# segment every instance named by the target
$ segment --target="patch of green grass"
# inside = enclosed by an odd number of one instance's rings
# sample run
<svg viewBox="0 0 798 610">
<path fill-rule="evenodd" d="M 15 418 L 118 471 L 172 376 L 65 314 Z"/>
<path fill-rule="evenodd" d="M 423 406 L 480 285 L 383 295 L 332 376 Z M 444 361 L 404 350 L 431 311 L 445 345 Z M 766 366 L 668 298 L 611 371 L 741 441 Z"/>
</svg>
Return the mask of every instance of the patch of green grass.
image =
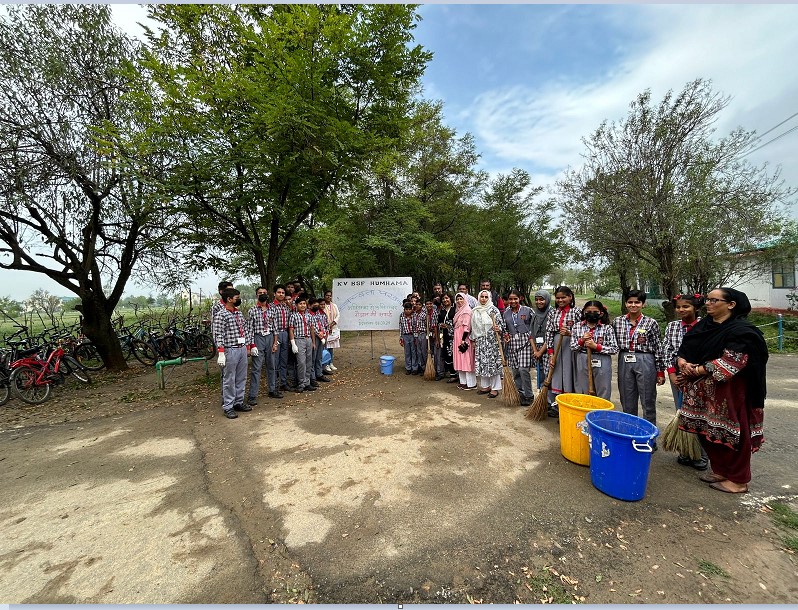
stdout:
<svg viewBox="0 0 798 610">
<path fill-rule="evenodd" d="M 568 604 L 577 603 L 572 594 L 559 580 L 556 580 L 548 570 L 543 570 L 541 573 L 535 574 L 528 578 L 526 582 L 531 588 L 531 593 L 535 599 L 544 603 Z"/>
<path fill-rule="evenodd" d="M 798 537 L 794 536 L 788 536 L 783 538 L 783 542 L 786 548 L 793 552 L 798 553 Z"/>
<path fill-rule="evenodd" d="M 127 403 L 131 403 L 136 402 L 140 400 L 146 399 L 152 396 L 153 392 L 152 390 L 132 390 L 120 396 L 119 401 Z"/>
<path fill-rule="evenodd" d="M 698 562 L 699 572 L 709 576 L 721 576 L 725 578 L 729 578 L 730 576 L 724 569 L 717 565 L 711 562 L 704 560 L 699 560 Z"/>
<path fill-rule="evenodd" d="M 774 520 L 778 523 L 792 529 L 798 529 L 798 513 L 790 508 L 789 506 L 783 503 L 771 503 L 770 506 L 772 508 Z"/>
<path fill-rule="evenodd" d="M 208 374 L 208 375 L 203 374 L 194 380 L 193 385 L 197 386 L 201 386 L 209 388 L 215 388 L 217 389 L 221 387 L 221 375 Z"/>
</svg>

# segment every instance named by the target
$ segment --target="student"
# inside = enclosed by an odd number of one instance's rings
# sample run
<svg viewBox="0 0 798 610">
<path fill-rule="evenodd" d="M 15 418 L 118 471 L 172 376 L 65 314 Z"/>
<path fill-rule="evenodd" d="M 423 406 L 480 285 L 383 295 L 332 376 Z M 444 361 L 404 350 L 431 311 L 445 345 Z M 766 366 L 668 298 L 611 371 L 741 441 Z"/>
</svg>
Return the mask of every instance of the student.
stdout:
<svg viewBox="0 0 798 610">
<path fill-rule="evenodd" d="M 534 363 L 533 349 L 534 345 L 534 339 L 531 334 L 532 312 L 530 308 L 521 304 L 521 293 L 513 288 L 508 295 L 508 306 L 503 313 L 504 328 L 505 358 L 508 366 L 512 369 L 516 388 L 518 389 L 522 407 L 531 405 L 534 395 L 530 372 L 530 368 Z"/>
<path fill-rule="evenodd" d="M 275 368 L 277 380 L 279 384 L 278 390 L 283 391 L 288 391 L 287 378 L 289 349 L 288 330 L 290 318 L 292 312 L 291 307 L 286 300 L 286 286 L 280 284 L 276 284 L 273 289 L 274 295 L 274 300 L 270 307 L 273 325 L 274 330 L 276 334 L 276 340 L 278 347 L 275 357 Z"/>
<path fill-rule="evenodd" d="M 296 355 L 297 369 L 297 381 L 296 392 L 313 391 L 318 387 L 311 383 L 312 355 L 312 347 L 314 338 L 312 322 L 307 310 L 308 300 L 306 295 L 302 294 L 296 300 L 297 311 L 292 312 L 289 323 L 289 339 L 292 351 Z"/>
<path fill-rule="evenodd" d="M 427 316 L 422 302 L 419 298 L 414 301 L 413 316 L 414 320 L 413 325 L 413 332 L 416 345 L 417 361 L 417 367 L 413 374 L 419 375 L 423 375 L 425 365 L 428 351 L 427 344 Z"/>
<path fill-rule="evenodd" d="M 250 384 L 247 405 L 256 407 L 262 370 L 266 370 L 269 397 L 279 399 L 283 397 L 276 387 L 275 355 L 278 349 L 278 340 L 274 328 L 267 290 L 259 285 L 256 289 L 256 306 L 250 308 L 248 321 L 256 350 L 252 357 L 252 366 L 250 374 Z"/>
<path fill-rule="evenodd" d="M 324 373 L 335 372 L 337 368 L 334 363 L 334 350 L 340 348 L 340 329 L 338 328 L 340 316 L 339 308 L 332 300 L 332 292 L 328 290 L 324 294 L 324 301 L 322 306 L 329 322 L 329 328 L 330 332 L 326 342 L 326 348 L 330 354 L 330 361 L 327 368 L 330 369 Z"/>
<path fill-rule="evenodd" d="M 558 407 L 556 401 L 556 396 L 562 393 L 569 393 L 574 392 L 573 372 L 573 354 L 570 348 L 571 344 L 572 326 L 581 319 L 581 310 L 575 306 L 575 297 L 573 292 L 568 286 L 560 286 L 555 289 L 555 301 L 556 307 L 549 312 L 547 323 L 547 338 L 546 342 L 549 357 L 552 358 L 557 345 L 561 345 L 558 356 L 554 365 L 551 386 L 549 392 L 549 407 L 548 416 L 553 417 L 558 417 Z M 549 366 L 551 369 L 551 359 Z"/>
<path fill-rule="evenodd" d="M 644 419 L 656 426 L 656 386 L 665 383 L 664 368 L 661 359 L 659 326 L 656 320 L 641 313 L 646 301 L 646 293 L 641 290 L 631 290 L 628 294 L 625 302 L 627 313 L 614 319 L 613 324 L 619 348 L 618 371 L 617 375 L 621 406 L 624 412 L 638 416 L 639 408 L 638 402 L 642 403 Z M 653 447 L 657 446 L 655 441 Z"/>
<path fill-rule="evenodd" d="M 405 374 L 408 375 L 414 374 L 418 366 L 418 355 L 416 349 L 414 322 L 415 318 L 413 310 L 413 303 L 409 300 L 403 301 L 403 312 L 400 316 L 399 324 L 400 334 L 400 345 L 404 348 L 405 360 Z"/>
<path fill-rule="evenodd" d="M 678 385 L 686 381 L 678 374 L 677 361 L 677 355 L 685 334 L 693 328 L 701 319 L 698 315 L 699 310 L 704 306 L 704 297 L 698 293 L 691 295 L 677 295 L 672 299 L 678 319 L 669 323 L 666 327 L 664 339 L 661 344 L 662 360 L 669 378 L 675 405 L 677 410 L 681 408 L 684 394 Z M 702 446 L 702 457 L 696 461 L 685 455 L 678 455 L 677 462 L 681 465 L 690 466 L 700 471 L 708 469 L 708 459 Z"/>
<path fill-rule="evenodd" d="M 534 362 L 534 366 L 537 372 L 536 384 L 539 390 L 542 386 L 548 371 L 548 363 L 549 361 L 546 342 L 546 327 L 548 314 L 551 309 L 551 295 L 545 290 L 538 290 L 534 296 L 534 308 L 532 308 L 533 315 L 531 327 L 531 335 L 534 340 L 533 354 Z"/>
<path fill-rule="evenodd" d="M 438 372 L 439 348 L 437 344 L 438 328 L 438 307 L 433 299 L 426 299 L 424 307 L 426 330 L 426 337 L 425 346 L 427 350 L 431 350 L 433 355 L 433 361 L 436 371 L 436 376 L 435 380 L 439 382 L 444 376 Z M 421 368 L 424 369 L 426 365 L 426 355 Z"/>
<path fill-rule="evenodd" d="M 258 350 L 253 341 L 249 326 L 238 308 L 241 303 L 240 292 L 233 288 L 226 288 L 220 293 L 226 307 L 218 311 L 213 320 L 212 327 L 214 342 L 217 347 L 218 357 L 217 363 L 222 369 L 222 406 L 224 415 L 230 420 L 238 417 L 237 412 L 247 412 L 252 410 L 251 406 L 244 404 L 244 400 L 247 372 L 247 356 L 250 348 L 252 356 L 258 356 Z"/>
<path fill-rule="evenodd" d="M 225 289 L 234 287 L 232 282 L 226 281 L 221 281 L 218 285 L 218 291 L 220 296 L 220 300 L 214 303 L 211 308 L 211 324 L 215 316 L 218 312 L 225 308 L 225 303 L 222 297 L 222 293 Z"/>
<path fill-rule="evenodd" d="M 312 380 L 328 383 L 332 380 L 324 375 L 322 363 L 322 352 L 324 348 L 329 331 L 329 324 L 325 313 L 321 306 L 323 299 L 310 299 L 309 303 L 315 338 L 314 340 L 313 367 L 314 374 Z"/>
<path fill-rule="evenodd" d="M 592 367 L 592 372 L 595 391 L 597 396 L 609 400 L 611 395 L 612 373 L 612 355 L 619 352 L 614 330 L 610 323 L 608 310 L 599 300 L 591 300 L 586 303 L 582 310 L 581 320 L 572 327 L 572 334 L 571 348 L 574 352 L 575 358 L 575 367 L 574 384 L 576 393 L 589 394 L 589 386 L 588 367 Z M 588 348 L 592 351 L 589 361 L 587 357 Z"/>
</svg>

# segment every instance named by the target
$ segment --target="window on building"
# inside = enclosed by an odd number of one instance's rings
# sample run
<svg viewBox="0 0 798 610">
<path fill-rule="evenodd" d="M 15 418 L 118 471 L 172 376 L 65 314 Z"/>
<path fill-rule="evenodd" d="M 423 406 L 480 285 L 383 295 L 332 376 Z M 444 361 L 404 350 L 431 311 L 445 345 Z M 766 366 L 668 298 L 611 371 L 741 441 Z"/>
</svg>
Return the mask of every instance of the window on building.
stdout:
<svg viewBox="0 0 798 610">
<path fill-rule="evenodd" d="M 796 287 L 795 276 L 795 261 L 783 261 L 774 263 L 772 269 L 772 281 L 773 288 L 782 288 L 793 289 Z"/>
</svg>

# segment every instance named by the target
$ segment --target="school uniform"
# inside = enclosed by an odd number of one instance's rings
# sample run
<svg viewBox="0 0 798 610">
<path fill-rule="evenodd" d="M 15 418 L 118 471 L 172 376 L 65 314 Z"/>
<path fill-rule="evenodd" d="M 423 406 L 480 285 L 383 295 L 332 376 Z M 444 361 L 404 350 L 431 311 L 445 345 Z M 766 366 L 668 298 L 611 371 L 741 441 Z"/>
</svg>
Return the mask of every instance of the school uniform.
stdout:
<svg viewBox="0 0 798 610">
<path fill-rule="evenodd" d="M 581 320 L 581 308 L 568 306 L 562 309 L 554 308 L 548 314 L 546 330 L 546 341 L 549 357 L 552 358 L 557 344 L 562 344 L 554 368 L 549 394 L 549 403 L 553 405 L 558 394 L 574 392 L 574 360 L 571 348 L 572 337 L 560 334 L 561 327 L 571 330 L 574 325 Z"/>
<path fill-rule="evenodd" d="M 414 324 L 415 320 L 414 313 L 407 317 L 404 312 L 399 316 L 400 337 L 404 343 L 405 365 L 406 373 L 412 373 L 416 371 L 418 367 L 418 358 L 417 347 L 414 334 L 418 334 Z"/>
<path fill-rule="evenodd" d="M 277 352 L 275 354 L 275 369 L 280 389 L 287 389 L 287 378 L 289 354 L 294 355 L 289 345 L 288 330 L 290 318 L 292 311 L 290 305 L 284 301 L 281 303 L 276 300 L 270 304 L 271 321 L 279 343 Z"/>
<path fill-rule="evenodd" d="M 676 367 L 678 350 L 681 345 L 684 335 L 702 318 L 698 317 L 690 324 L 686 324 L 680 320 L 670 322 L 666 327 L 665 334 L 661 344 L 661 360 L 666 369 L 668 375 L 678 372 Z M 682 402 L 682 393 L 678 386 L 670 382 L 676 409 L 680 409 Z"/>
<path fill-rule="evenodd" d="M 312 322 L 309 312 L 306 310 L 303 314 L 298 311 L 292 313 L 289 320 L 289 328 L 293 333 L 293 339 L 298 349 L 296 354 L 297 378 L 297 390 L 301 391 L 305 390 L 311 386 L 311 378 L 313 366 L 313 354 L 312 343 L 313 339 Z"/>
<path fill-rule="evenodd" d="M 316 313 L 311 313 L 315 335 L 313 361 L 314 362 L 312 380 L 323 378 L 322 354 L 324 347 L 321 340 L 329 335 L 329 325 L 326 313 L 320 308 Z"/>
<path fill-rule="evenodd" d="M 594 387 L 597 396 L 609 400 L 611 396 L 612 374 L 612 355 L 618 353 L 618 347 L 613 326 L 599 322 L 592 329 L 586 321 L 581 321 L 572 327 L 572 338 L 570 346 L 574 353 L 575 367 L 574 385 L 576 394 L 589 394 L 589 375 L 588 368 L 592 367 Z M 588 332 L 597 345 L 591 353 L 590 363 L 588 359 L 584 336 Z"/>
<path fill-rule="evenodd" d="M 213 319 L 212 328 L 213 337 L 218 351 L 225 354 L 226 363 L 222 370 L 222 407 L 225 412 L 243 406 L 247 376 L 247 346 L 254 346 L 249 326 L 241 313 L 238 309 L 229 310 L 225 307 L 217 312 Z"/>
<path fill-rule="evenodd" d="M 637 416 L 640 408 L 638 403 L 642 403 L 644 419 L 656 425 L 656 399 L 657 377 L 664 374 L 664 366 L 661 359 L 659 326 L 656 320 L 642 314 L 636 323 L 632 323 L 627 314 L 614 319 L 612 324 L 619 348 L 618 371 L 617 375 L 621 406 L 624 412 Z"/>
<path fill-rule="evenodd" d="M 505 358 L 508 366 L 512 369 L 515 384 L 523 401 L 527 402 L 533 400 L 534 394 L 530 372 L 530 368 L 534 363 L 534 357 L 531 339 L 532 311 L 528 306 L 521 305 L 516 313 L 511 307 L 506 308 L 502 314 L 505 328 L 510 337 L 509 342 L 504 346 Z"/>
<path fill-rule="evenodd" d="M 427 342 L 428 330 L 428 323 L 426 310 L 422 309 L 422 311 L 413 313 L 414 321 L 414 340 L 416 344 L 417 362 L 417 368 L 415 369 L 418 374 L 423 374 L 423 370 L 425 366 L 428 350 Z"/>
<path fill-rule="evenodd" d="M 258 356 L 252 357 L 252 366 L 250 374 L 250 383 L 248 400 L 250 404 L 255 403 L 258 396 L 262 371 L 265 367 L 269 394 L 273 395 L 277 390 L 276 382 L 275 355 L 273 351 L 275 336 L 271 312 L 267 303 L 262 308 L 259 304 L 250 309 L 248 321 L 255 346 L 258 350 Z"/>
</svg>

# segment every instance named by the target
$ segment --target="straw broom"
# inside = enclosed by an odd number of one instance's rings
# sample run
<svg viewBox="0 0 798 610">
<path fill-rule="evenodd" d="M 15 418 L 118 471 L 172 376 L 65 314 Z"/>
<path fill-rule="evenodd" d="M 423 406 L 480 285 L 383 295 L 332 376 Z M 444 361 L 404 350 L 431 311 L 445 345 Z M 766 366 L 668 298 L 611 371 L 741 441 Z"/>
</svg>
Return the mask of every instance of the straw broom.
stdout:
<svg viewBox="0 0 798 610">
<path fill-rule="evenodd" d="M 495 333 L 502 361 L 504 380 L 502 386 L 502 399 L 507 406 L 514 407 L 520 406 L 520 395 L 514 381 L 514 376 L 511 369 L 507 363 L 498 331 L 495 331 Z M 491 315 L 494 324 L 495 326 L 495 317 Z"/>
<path fill-rule="evenodd" d="M 562 344 L 562 337 L 561 335 L 554 353 L 548 373 L 543 385 L 534 400 L 531 406 L 526 409 L 525 417 L 536 421 L 541 421 L 546 419 L 548 407 L 548 389 L 550 388 L 557 360 Z"/>
<path fill-rule="evenodd" d="M 588 391 L 590 396 L 596 396 L 596 391 L 595 391 L 593 371 L 592 358 L 592 352 L 590 347 L 587 347 L 587 365 L 588 375 L 589 387 Z"/>
<path fill-rule="evenodd" d="M 436 373 L 432 351 L 433 351 L 429 336 L 427 336 L 428 352 L 426 364 L 424 373 L 422 377 L 426 380 L 434 381 L 436 377 Z"/>
<path fill-rule="evenodd" d="M 695 434 L 679 429 L 678 423 L 681 410 L 677 409 L 676 415 L 666 427 L 663 432 L 660 438 L 663 449 L 670 452 L 676 452 L 682 456 L 686 456 L 695 461 L 702 459 L 700 442 Z"/>
</svg>

